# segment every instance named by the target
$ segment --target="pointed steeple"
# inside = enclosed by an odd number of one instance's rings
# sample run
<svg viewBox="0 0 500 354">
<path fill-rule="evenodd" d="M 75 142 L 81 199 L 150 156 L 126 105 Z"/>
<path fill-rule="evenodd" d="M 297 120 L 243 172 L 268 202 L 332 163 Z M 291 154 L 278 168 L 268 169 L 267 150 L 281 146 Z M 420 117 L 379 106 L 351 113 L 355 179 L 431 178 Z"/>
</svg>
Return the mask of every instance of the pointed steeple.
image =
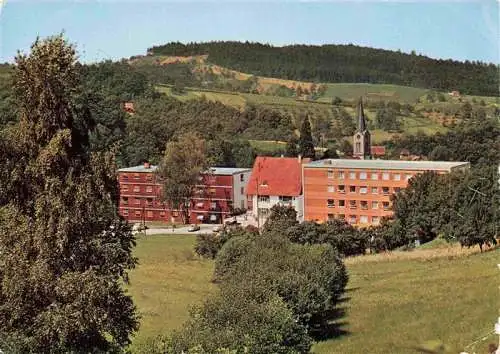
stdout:
<svg viewBox="0 0 500 354">
<path fill-rule="evenodd" d="M 365 132 L 363 131 L 367 130 L 363 107 L 362 98 L 360 96 L 357 108 L 357 113 L 358 127 L 358 131 L 360 132 Z"/>
</svg>

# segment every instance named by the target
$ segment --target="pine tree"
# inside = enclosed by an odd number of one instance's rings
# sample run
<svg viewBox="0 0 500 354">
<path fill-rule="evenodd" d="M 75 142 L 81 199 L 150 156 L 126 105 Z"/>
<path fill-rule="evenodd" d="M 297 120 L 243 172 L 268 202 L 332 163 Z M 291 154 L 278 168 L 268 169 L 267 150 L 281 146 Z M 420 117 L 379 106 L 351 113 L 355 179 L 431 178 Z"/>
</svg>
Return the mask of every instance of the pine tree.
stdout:
<svg viewBox="0 0 500 354">
<path fill-rule="evenodd" d="M 18 54 L 14 80 L 14 91 L 20 123 L 6 134 L 0 135 L 0 300 L 0 334 L 20 352 L 91 352 L 116 351 L 130 343 L 130 334 L 139 327 L 134 304 L 123 288 L 122 283 L 127 280 L 127 271 L 135 266 L 136 261 L 131 254 L 135 241 L 128 225 L 117 213 L 118 193 L 114 155 L 108 152 L 89 153 L 89 129 L 93 126 L 88 107 L 79 92 L 79 75 L 77 71 L 75 50 L 60 36 L 38 40 L 31 46 L 31 55 Z"/>
<path fill-rule="evenodd" d="M 305 158 L 310 158 L 315 159 L 315 153 L 312 135 L 310 121 L 308 116 L 306 116 L 301 127 L 300 133 L 299 144 L 299 153 Z"/>
</svg>

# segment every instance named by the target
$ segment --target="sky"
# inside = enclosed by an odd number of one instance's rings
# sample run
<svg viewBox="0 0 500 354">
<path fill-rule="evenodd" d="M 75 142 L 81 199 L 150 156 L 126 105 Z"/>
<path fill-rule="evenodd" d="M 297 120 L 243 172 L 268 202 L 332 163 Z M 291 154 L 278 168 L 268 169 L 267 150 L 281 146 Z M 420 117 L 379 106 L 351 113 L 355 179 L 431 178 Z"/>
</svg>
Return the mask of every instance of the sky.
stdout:
<svg viewBox="0 0 500 354">
<path fill-rule="evenodd" d="M 26 52 L 37 36 L 43 37 L 64 32 L 69 41 L 76 44 L 82 62 L 94 62 L 106 59 L 118 59 L 146 53 L 148 47 L 174 41 L 186 42 L 218 40 L 258 41 L 275 45 L 298 44 L 351 44 L 408 52 L 412 51 L 435 58 L 489 62 L 500 64 L 499 0 L 457 1 L 439 1 L 421 0 L 417 2 L 401 1 L 332 1 L 288 0 L 246 1 L 233 0 L 177 1 L 106 0 L 96 1 L 79 1 L 65 0 L 53 1 L 3 0 L 4 4 L 0 14 L 0 62 L 12 62 L 18 50 Z"/>
</svg>

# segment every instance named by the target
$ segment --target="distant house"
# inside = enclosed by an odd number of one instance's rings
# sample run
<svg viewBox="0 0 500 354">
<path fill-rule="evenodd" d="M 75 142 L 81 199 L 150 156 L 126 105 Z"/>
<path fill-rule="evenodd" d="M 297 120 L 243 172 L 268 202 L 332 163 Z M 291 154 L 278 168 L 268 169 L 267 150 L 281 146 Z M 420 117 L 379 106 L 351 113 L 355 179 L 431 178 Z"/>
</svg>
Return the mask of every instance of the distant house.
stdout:
<svg viewBox="0 0 500 354">
<path fill-rule="evenodd" d="M 371 156 L 376 158 L 377 157 L 385 156 L 386 151 L 384 146 L 371 146 L 370 148 L 371 152 Z"/>
<path fill-rule="evenodd" d="M 460 97 L 460 92 L 458 91 L 452 91 L 448 93 L 449 96 L 454 97 Z"/>
<path fill-rule="evenodd" d="M 303 220 L 302 174 L 302 163 L 311 161 L 309 159 L 278 157 L 268 157 L 258 156 L 255 161 L 247 187 L 248 204 L 254 217 L 259 220 L 261 226 L 264 223 L 269 215 L 272 207 L 278 204 L 289 205 L 295 208 L 299 221 Z"/>
<path fill-rule="evenodd" d="M 135 113 L 134 104 L 131 102 L 125 102 L 124 105 L 124 110 L 128 113 L 132 114 Z"/>
</svg>

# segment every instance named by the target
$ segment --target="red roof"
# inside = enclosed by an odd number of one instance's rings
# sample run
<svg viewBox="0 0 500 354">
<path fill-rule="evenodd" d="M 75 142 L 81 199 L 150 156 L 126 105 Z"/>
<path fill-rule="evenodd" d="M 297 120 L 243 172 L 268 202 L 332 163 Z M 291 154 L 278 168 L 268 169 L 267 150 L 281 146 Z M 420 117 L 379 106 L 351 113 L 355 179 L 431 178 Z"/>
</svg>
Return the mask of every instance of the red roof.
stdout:
<svg viewBox="0 0 500 354">
<path fill-rule="evenodd" d="M 258 195 L 271 196 L 300 196 L 302 187 L 301 179 L 302 177 L 301 168 L 301 163 L 298 158 L 272 157 L 267 157 L 259 156 L 255 160 L 250 179 L 247 186 L 247 195 L 257 195 L 257 182 L 259 182 Z"/>
<path fill-rule="evenodd" d="M 381 156 L 385 155 L 385 147 L 383 146 L 371 146 L 371 155 Z"/>
</svg>

